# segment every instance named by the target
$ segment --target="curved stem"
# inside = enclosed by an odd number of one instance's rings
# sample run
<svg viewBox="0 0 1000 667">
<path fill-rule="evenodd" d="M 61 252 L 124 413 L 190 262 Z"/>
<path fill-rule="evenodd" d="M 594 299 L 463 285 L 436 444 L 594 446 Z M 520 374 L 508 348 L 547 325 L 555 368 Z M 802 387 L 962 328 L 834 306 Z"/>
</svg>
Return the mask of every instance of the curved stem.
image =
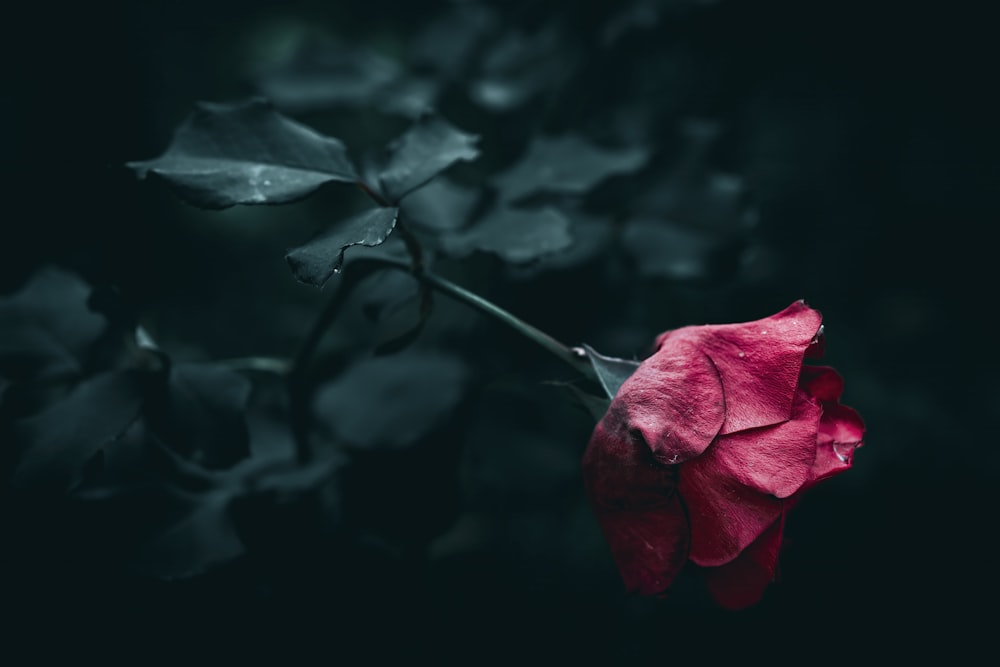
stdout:
<svg viewBox="0 0 1000 667">
<path fill-rule="evenodd" d="M 520 319 L 495 304 L 468 290 L 437 275 L 425 273 L 416 277 L 434 289 L 500 321 L 532 340 L 578 371 L 591 378 L 596 379 L 592 366 L 578 348 L 568 346 L 548 334 Z"/>
<path fill-rule="evenodd" d="M 354 283 L 373 269 L 384 268 L 405 271 L 430 288 L 467 305 L 500 321 L 541 346 L 585 376 L 597 380 L 596 375 L 583 350 L 568 346 L 484 298 L 440 276 L 418 269 L 403 261 L 386 258 L 360 258 L 352 262 L 353 271 L 345 271 L 344 281 L 320 316 L 299 352 L 294 365 L 293 374 L 299 374 L 309 362 L 325 331 L 335 318 L 345 299 L 345 295 Z"/>
</svg>

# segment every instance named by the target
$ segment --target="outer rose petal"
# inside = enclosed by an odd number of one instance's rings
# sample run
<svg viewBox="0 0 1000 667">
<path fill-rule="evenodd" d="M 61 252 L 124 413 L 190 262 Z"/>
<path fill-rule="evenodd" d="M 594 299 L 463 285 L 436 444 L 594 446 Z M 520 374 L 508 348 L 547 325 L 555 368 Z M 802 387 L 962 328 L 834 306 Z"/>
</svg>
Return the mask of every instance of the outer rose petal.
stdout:
<svg viewBox="0 0 1000 667">
<path fill-rule="evenodd" d="M 799 389 L 792 407 L 792 417 L 787 421 L 776 425 L 742 431 L 719 437 L 710 449 L 711 457 L 705 464 L 706 469 L 711 466 L 715 480 L 726 479 L 779 498 L 785 498 L 798 491 L 809 478 L 816 456 L 817 431 L 819 427 L 822 409 L 810 400 L 807 394 Z"/>
<path fill-rule="evenodd" d="M 759 601 L 767 587 L 775 578 L 778 557 L 781 545 L 784 523 L 784 513 L 780 518 L 734 560 L 721 566 L 704 570 L 705 579 L 709 592 L 721 606 L 731 610 L 738 610 L 754 604 Z"/>
<path fill-rule="evenodd" d="M 658 464 L 643 443 L 634 441 L 625 430 L 611 431 L 602 422 L 596 427 L 583 459 L 583 475 L 585 487 L 606 540 L 628 590 L 644 595 L 653 595 L 663 593 L 686 562 L 689 542 L 687 517 L 674 483 L 675 470 Z"/>
<path fill-rule="evenodd" d="M 664 506 L 641 511 L 595 509 L 596 516 L 627 590 L 642 595 L 658 595 L 665 592 L 687 560 L 689 543 L 688 522 L 679 494 L 674 493 Z"/>
<path fill-rule="evenodd" d="M 784 508 L 782 500 L 756 490 L 720 472 L 724 469 L 713 446 L 702 456 L 680 466 L 678 488 L 688 511 L 691 533 L 690 559 L 700 566 L 718 566 L 733 560 L 782 515 Z"/>
<path fill-rule="evenodd" d="M 681 463 L 699 455 L 710 445 L 722 426 L 726 410 L 720 376 L 712 362 L 699 348 L 680 343 L 661 350 L 645 360 L 619 390 L 610 409 L 602 421 L 613 430 L 623 429 L 641 436 L 657 460 L 666 465 Z"/>
<path fill-rule="evenodd" d="M 779 423 L 788 419 L 805 352 L 809 348 L 821 325 L 821 314 L 798 301 L 776 314 L 760 320 L 744 323 L 685 327 L 662 334 L 657 340 L 659 348 L 655 356 L 661 353 L 675 353 L 679 349 L 691 347 L 701 350 L 711 358 L 719 372 L 724 390 L 726 411 L 722 434 Z"/>
</svg>

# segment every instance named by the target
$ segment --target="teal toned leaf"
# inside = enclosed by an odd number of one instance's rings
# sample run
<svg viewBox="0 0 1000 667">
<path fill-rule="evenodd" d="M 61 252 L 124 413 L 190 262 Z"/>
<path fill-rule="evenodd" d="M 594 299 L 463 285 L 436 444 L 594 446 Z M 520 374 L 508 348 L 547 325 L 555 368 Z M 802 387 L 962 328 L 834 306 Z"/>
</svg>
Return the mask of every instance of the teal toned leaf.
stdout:
<svg viewBox="0 0 1000 667">
<path fill-rule="evenodd" d="M 591 363 L 605 392 L 609 398 L 613 399 L 622 385 L 636 370 L 641 363 L 637 361 L 605 356 L 599 353 L 587 344 L 581 346 L 586 350 L 588 359 Z"/>
<path fill-rule="evenodd" d="M 197 108 L 177 130 L 167 151 L 156 159 L 127 163 L 141 178 L 152 172 L 165 179 L 186 202 L 204 208 L 219 209 L 238 204 L 280 204 L 303 198 L 328 182 L 355 182 L 358 176 L 342 141 L 321 134 L 278 113 L 264 100 L 252 99 L 234 104 L 200 103 Z"/>
<path fill-rule="evenodd" d="M 398 209 L 385 207 L 369 210 L 336 224 L 324 233 L 303 245 L 286 253 L 286 259 L 296 279 L 307 284 L 322 287 L 333 274 L 339 272 L 343 264 L 345 250 L 353 246 L 364 246 L 373 247 L 382 244 L 393 230 L 398 216 Z"/>
<path fill-rule="evenodd" d="M 475 160 L 479 155 L 478 136 L 461 131 L 436 114 L 426 113 L 419 117 L 411 128 L 387 147 L 387 157 L 379 175 L 379 180 L 388 198 L 394 203 L 457 162 Z"/>
<path fill-rule="evenodd" d="M 476 251 L 492 252 L 508 262 L 525 263 L 569 247 L 573 240 L 570 230 L 570 221 L 561 213 L 553 208 L 533 209 L 522 209 L 502 207 L 495 210 L 468 229 L 441 238 L 442 246 L 447 253 L 457 256 L 466 256 Z"/>
</svg>

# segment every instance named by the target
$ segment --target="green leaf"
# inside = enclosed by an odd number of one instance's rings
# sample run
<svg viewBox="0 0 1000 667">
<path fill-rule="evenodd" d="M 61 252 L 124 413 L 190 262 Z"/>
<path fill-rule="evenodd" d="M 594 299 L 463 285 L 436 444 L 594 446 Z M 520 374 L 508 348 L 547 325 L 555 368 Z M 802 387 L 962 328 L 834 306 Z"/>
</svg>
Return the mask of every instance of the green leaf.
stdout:
<svg viewBox="0 0 1000 667">
<path fill-rule="evenodd" d="M 490 252 L 511 263 L 525 263 L 569 247 L 573 241 L 570 231 L 570 221 L 561 213 L 554 208 L 532 209 L 522 209 L 499 207 L 468 229 L 445 236 L 441 240 L 443 249 L 449 254 L 462 257 L 477 251 Z"/>
<path fill-rule="evenodd" d="M 289 251 L 286 255 L 286 259 L 296 279 L 307 284 L 322 287 L 332 275 L 340 271 L 344 260 L 344 251 L 353 246 L 362 246 L 373 247 L 382 244 L 394 229 L 399 209 L 383 207 L 369 210 L 336 224 L 324 233 L 303 245 Z"/>
<path fill-rule="evenodd" d="M 564 195 L 581 195 L 609 177 L 635 171 L 645 165 L 651 154 L 644 148 L 607 149 L 595 146 L 573 134 L 554 138 L 536 137 L 522 160 L 493 179 L 500 193 L 501 201 L 514 202 L 536 194 L 549 193 Z"/>
<path fill-rule="evenodd" d="M 386 195 L 391 202 L 395 203 L 458 161 L 472 161 L 481 154 L 477 146 L 479 135 L 465 133 L 432 112 L 421 115 L 410 129 L 387 147 L 387 156 L 379 176 L 379 180 Z"/>
<path fill-rule="evenodd" d="M 622 385 L 636 370 L 641 363 L 637 361 L 605 356 L 597 352 L 585 343 L 582 347 L 586 350 L 588 359 L 591 363 L 608 398 L 613 399 Z"/>
<path fill-rule="evenodd" d="M 165 153 L 156 159 L 127 163 L 142 178 L 151 172 L 166 180 L 184 201 L 203 208 L 219 209 L 238 204 L 280 204 L 303 198 L 328 182 L 355 182 L 358 176 L 342 141 L 321 134 L 278 113 L 264 100 L 253 99 L 233 104 L 201 103 L 178 129 Z"/>
</svg>

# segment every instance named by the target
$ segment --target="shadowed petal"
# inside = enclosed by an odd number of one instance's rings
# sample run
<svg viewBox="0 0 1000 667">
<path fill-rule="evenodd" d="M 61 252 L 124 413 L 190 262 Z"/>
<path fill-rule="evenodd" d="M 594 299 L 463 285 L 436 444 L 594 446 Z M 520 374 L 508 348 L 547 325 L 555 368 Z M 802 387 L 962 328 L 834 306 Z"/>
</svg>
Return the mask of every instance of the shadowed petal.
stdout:
<svg viewBox="0 0 1000 667">
<path fill-rule="evenodd" d="M 783 501 L 768 494 L 763 493 L 719 472 L 722 467 L 714 444 L 704 455 L 683 465 L 679 472 L 678 488 L 688 511 L 691 533 L 690 559 L 700 566 L 718 566 L 733 560 L 762 534 L 783 513 Z"/>
<path fill-rule="evenodd" d="M 675 493 L 663 506 L 639 511 L 596 509 L 596 516 L 627 590 L 642 595 L 658 595 L 665 592 L 685 563 L 688 555 L 688 523 L 680 497 Z"/>
<path fill-rule="evenodd" d="M 803 366 L 800 375 L 799 386 L 805 390 L 810 396 L 819 401 L 826 402 L 835 402 L 839 400 L 843 392 L 844 386 L 843 378 L 832 367 L 824 366 Z"/>
<path fill-rule="evenodd" d="M 749 546 L 734 560 L 721 566 L 703 570 L 709 592 L 720 605 L 731 610 L 743 609 L 758 602 L 769 584 L 774 581 L 782 538 L 784 521 L 784 514 L 756 540 Z"/>
<path fill-rule="evenodd" d="M 596 427 L 583 459 L 583 480 L 598 521 L 627 589 L 642 595 L 656 595 L 664 592 L 686 561 L 688 548 L 688 523 L 684 507 L 674 484 L 675 469 L 658 464 L 643 443 L 633 440 L 625 430 L 611 431 L 602 422 Z"/>
</svg>

